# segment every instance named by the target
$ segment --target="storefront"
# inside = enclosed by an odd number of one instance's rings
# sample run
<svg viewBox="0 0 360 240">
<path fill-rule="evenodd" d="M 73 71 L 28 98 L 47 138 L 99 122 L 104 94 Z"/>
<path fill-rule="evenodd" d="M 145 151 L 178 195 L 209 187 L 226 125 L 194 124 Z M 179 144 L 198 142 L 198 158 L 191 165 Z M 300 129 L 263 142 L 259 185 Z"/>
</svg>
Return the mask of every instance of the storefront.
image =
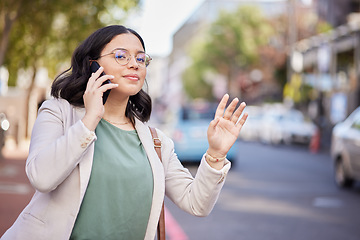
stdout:
<svg viewBox="0 0 360 240">
<path fill-rule="evenodd" d="M 324 109 L 323 113 L 316 108 L 316 113 L 325 115 L 317 117 L 324 117 L 328 123 L 332 125 L 342 120 L 358 106 L 360 105 L 360 21 L 354 21 L 344 25 L 340 26 L 329 33 L 317 35 L 307 39 L 302 40 L 296 43 L 292 54 L 293 62 L 292 66 L 294 74 L 298 75 L 302 78 L 302 83 L 312 86 L 317 93 L 316 97 L 320 104 Z"/>
</svg>

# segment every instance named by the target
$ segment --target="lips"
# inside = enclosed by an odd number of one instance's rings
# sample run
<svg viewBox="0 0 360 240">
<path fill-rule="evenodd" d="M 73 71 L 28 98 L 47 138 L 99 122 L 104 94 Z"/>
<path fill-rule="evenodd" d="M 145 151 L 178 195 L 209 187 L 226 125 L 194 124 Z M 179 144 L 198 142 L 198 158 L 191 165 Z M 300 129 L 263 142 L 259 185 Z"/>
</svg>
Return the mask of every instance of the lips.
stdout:
<svg viewBox="0 0 360 240">
<path fill-rule="evenodd" d="M 123 77 L 133 81 L 137 81 L 141 79 L 140 78 L 137 74 L 126 74 L 128 75 L 124 75 Z"/>
</svg>

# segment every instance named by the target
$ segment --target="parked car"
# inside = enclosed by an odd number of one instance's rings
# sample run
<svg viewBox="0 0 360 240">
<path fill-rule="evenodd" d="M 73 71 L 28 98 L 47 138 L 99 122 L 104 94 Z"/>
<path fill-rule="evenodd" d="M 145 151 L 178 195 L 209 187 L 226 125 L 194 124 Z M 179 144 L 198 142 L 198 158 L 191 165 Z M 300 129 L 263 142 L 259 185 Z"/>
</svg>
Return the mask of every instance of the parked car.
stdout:
<svg viewBox="0 0 360 240">
<path fill-rule="evenodd" d="M 305 118 L 305 117 L 301 111 L 293 109 L 276 109 L 272 110 L 269 110 L 263 115 L 261 124 L 262 128 L 260 132 L 260 139 L 263 143 L 276 144 L 284 143 L 287 144 L 291 144 L 295 143 L 302 144 L 309 144 L 312 138 L 315 134 L 317 130 L 316 125 L 310 120 Z"/>
<path fill-rule="evenodd" d="M 360 181 L 360 107 L 359 107 L 350 114 L 348 118 L 343 121 L 335 125 L 332 132 L 331 151 L 331 155 L 333 160 L 335 181 L 339 187 L 351 187 L 356 181 Z"/>
<path fill-rule="evenodd" d="M 248 113 L 248 117 L 246 122 L 244 126 L 242 127 L 241 132 L 239 136 L 239 138 L 245 141 L 258 141 L 262 127 L 261 120 L 262 122 L 263 112 L 262 107 L 258 106 L 246 106 L 245 110 L 244 111 Z"/>
<path fill-rule="evenodd" d="M 195 162 L 200 161 L 203 155 L 208 148 L 207 131 L 209 124 L 214 118 L 217 105 L 205 102 L 198 102 L 191 104 L 187 105 L 180 110 L 178 114 L 177 122 L 174 130 L 172 136 L 175 146 L 175 151 L 181 161 L 186 162 Z M 235 160 L 236 156 L 237 148 L 237 141 L 227 154 L 227 158 L 231 161 Z"/>
</svg>

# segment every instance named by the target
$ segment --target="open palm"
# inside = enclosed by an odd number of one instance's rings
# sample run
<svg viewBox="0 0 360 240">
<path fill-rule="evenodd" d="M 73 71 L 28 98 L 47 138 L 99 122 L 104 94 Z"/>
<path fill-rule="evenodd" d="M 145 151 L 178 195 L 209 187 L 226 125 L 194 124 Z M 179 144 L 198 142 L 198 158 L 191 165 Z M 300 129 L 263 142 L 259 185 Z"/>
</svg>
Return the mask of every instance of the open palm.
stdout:
<svg viewBox="0 0 360 240">
<path fill-rule="evenodd" d="M 226 105 L 229 99 L 229 95 L 225 94 L 221 100 L 217 108 L 214 119 L 210 123 L 207 131 L 207 135 L 209 144 L 209 148 L 212 152 L 216 152 L 218 156 L 225 156 L 237 139 L 239 135 L 240 131 L 246 120 L 248 115 L 244 113 L 240 120 L 240 117 L 246 105 L 243 101 L 237 109 L 236 107 L 239 101 L 238 98 L 233 99 L 226 109 Z"/>
</svg>

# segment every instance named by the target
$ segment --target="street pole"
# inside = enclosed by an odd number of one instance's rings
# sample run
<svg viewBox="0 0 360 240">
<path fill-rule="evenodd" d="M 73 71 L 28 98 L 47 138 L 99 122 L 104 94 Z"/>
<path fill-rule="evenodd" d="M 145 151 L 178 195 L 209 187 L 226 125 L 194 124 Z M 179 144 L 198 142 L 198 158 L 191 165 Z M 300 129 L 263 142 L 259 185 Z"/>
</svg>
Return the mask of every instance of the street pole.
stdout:
<svg viewBox="0 0 360 240">
<path fill-rule="evenodd" d="M 295 7 L 296 9 L 295 0 L 288 0 L 288 40 L 287 59 L 287 83 L 290 83 L 293 72 L 293 70 L 291 64 L 291 60 L 294 49 L 294 45 L 297 40 L 296 14 Z"/>
</svg>

